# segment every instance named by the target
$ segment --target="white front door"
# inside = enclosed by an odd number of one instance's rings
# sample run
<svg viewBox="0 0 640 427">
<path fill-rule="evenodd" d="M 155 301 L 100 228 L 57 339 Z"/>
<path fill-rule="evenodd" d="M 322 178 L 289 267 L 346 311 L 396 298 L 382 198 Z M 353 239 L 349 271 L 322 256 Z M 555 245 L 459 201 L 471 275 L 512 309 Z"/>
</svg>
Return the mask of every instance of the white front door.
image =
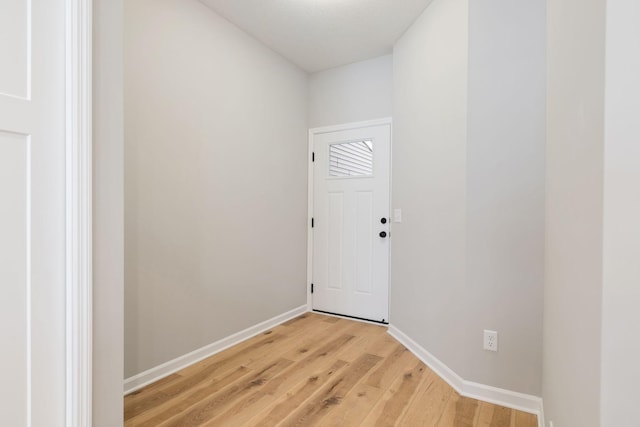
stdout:
<svg viewBox="0 0 640 427">
<path fill-rule="evenodd" d="M 61 0 L 2 0 L 0 7 L 0 347 L 0 424 L 8 426 L 64 426 L 65 420 L 65 91 L 65 2 Z"/>
<path fill-rule="evenodd" d="M 380 124 L 342 130 L 313 133 L 314 158 L 313 255 L 313 284 L 312 305 L 314 310 L 388 323 L 389 239 L 390 143 L 390 124 Z"/>
</svg>

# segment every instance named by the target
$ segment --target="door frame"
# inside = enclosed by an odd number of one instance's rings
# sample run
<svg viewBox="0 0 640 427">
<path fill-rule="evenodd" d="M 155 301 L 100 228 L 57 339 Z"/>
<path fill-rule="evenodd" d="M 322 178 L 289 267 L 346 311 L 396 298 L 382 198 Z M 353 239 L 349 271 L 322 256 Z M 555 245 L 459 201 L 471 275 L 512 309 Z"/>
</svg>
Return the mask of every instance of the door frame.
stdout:
<svg viewBox="0 0 640 427">
<path fill-rule="evenodd" d="M 386 117 L 378 119 L 312 128 L 308 130 L 308 180 L 307 235 L 307 282 L 306 286 L 307 298 L 307 311 L 313 311 L 311 287 L 313 276 L 313 230 L 311 226 L 311 222 L 314 214 L 313 210 L 314 204 L 314 164 L 313 160 L 314 142 L 314 137 L 320 134 L 383 125 L 388 125 L 390 130 L 389 141 L 390 146 L 389 157 L 389 211 L 391 211 L 392 195 L 392 168 L 393 138 L 392 117 Z M 388 298 L 390 307 L 391 271 L 391 247 L 390 245 L 389 256 Z M 388 321 L 390 325 L 391 312 L 389 308 Z M 392 220 L 389 224 L 390 236 L 392 229 Z"/>
<path fill-rule="evenodd" d="M 65 312 L 66 366 L 65 379 L 66 383 L 65 410 L 67 427 L 79 427 L 92 425 L 92 283 L 92 162 L 92 62 L 93 0 L 65 0 L 65 175 L 65 207 L 66 243 L 65 262 L 66 280 L 65 287 L 66 301 Z"/>
</svg>

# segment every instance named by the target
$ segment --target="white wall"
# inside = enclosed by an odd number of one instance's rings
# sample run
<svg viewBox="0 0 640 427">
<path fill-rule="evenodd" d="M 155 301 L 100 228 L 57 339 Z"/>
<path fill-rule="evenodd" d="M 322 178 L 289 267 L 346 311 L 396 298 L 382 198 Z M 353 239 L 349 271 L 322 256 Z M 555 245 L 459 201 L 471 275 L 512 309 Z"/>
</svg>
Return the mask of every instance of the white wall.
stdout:
<svg viewBox="0 0 640 427">
<path fill-rule="evenodd" d="M 125 253 L 126 302 L 125 307 L 125 376 L 134 375 L 306 303 L 306 205 L 307 75 L 195 0 L 138 0 L 125 3 Z"/>
<path fill-rule="evenodd" d="M 123 426 L 123 401 L 122 396 L 124 347 L 123 324 L 124 251 L 123 172 L 123 101 L 122 62 L 123 0 L 96 0 L 92 3 L 94 8 L 93 85 L 93 123 L 94 131 L 93 152 L 94 158 L 93 195 L 94 199 L 93 212 L 93 280 L 93 427 Z"/>
<path fill-rule="evenodd" d="M 312 74 L 309 79 L 309 127 L 318 127 L 388 117 L 392 116 L 393 70 L 393 55 L 387 55 L 343 66 Z"/>
<path fill-rule="evenodd" d="M 637 43 L 640 38 L 640 2 L 628 0 L 607 0 L 606 75 L 604 178 L 603 292 L 602 329 L 601 426 L 640 426 L 640 417 L 637 386 L 640 382 L 640 284 L 640 120 L 640 81 L 640 54 Z"/>
<path fill-rule="evenodd" d="M 469 66 L 466 197 L 467 215 L 467 260 L 464 322 L 468 325 L 463 343 L 468 365 L 468 380 L 541 396 L 544 251 L 544 170 L 546 96 L 546 0 L 475 0 L 469 2 Z M 497 330 L 499 334 L 499 349 L 497 353 L 484 351 L 481 346 L 483 329 Z"/>
<path fill-rule="evenodd" d="M 467 375 L 467 361 L 464 350 L 465 322 L 463 299 L 467 292 L 465 277 L 466 234 L 465 229 L 467 88 L 468 48 L 468 0 L 435 0 L 394 46 L 393 143 L 392 207 L 403 209 L 403 222 L 392 226 L 390 317 L 391 323 L 462 376 Z"/>
<path fill-rule="evenodd" d="M 602 247 L 604 94 L 604 62 L 605 0 L 585 2 L 580 0 L 554 0 L 547 2 L 548 118 L 546 164 L 546 222 L 543 363 L 543 393 L 546 419 L 553 421 L 556 427 L 581 426 L 599 426 L 601 353 Z"/>
</svg>

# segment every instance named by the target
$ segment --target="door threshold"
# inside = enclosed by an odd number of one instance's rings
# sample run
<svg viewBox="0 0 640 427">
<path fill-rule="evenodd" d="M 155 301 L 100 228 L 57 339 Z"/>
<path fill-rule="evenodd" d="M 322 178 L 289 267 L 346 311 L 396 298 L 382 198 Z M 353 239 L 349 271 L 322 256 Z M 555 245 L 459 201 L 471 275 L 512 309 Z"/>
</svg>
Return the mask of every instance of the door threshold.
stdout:
<svg viewBox="0 0 640 427">
<path fill-rule="evenodd" d="M 335 317 L 345 318 L 358 321 L 380 325 L 389 325 L 388 321 L 377 321 L 360 317 L 347 315 L 336 313 L 325 311 L 314 309 L 311 311 L 315 312 L 328 315 Z"/>
</svg>

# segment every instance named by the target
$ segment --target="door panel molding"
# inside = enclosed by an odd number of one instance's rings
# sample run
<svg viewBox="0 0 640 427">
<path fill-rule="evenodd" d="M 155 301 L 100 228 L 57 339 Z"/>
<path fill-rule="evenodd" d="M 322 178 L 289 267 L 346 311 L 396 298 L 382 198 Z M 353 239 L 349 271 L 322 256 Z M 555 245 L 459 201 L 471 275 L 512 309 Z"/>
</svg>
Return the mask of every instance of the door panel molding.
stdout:
<svg viewBox="0 0 640 427">
<path fill-rule="evenodd" d="M 2 411 L 3 422 L 24 425 L 29 422 L 29 409 L 31 397 L 30 381 L 31 373 L 31 331 L 30 314 L 31 298 L 30 261 L 31 250 L 30 243 L 31 226 L 30 215 L 31 209 L 29 201 L 31 200 L 29 175 L 31 161 L 30 150 L 30 136 L 0 129 L 0 195 L 2 195 L 2 207 L 0 211 L 0 235 L 3 241 L 0 245 L 0 313 L 10 318 L 11 322 L 0 322 L 0 339 L 4 344 L 2 352 L 3 362 L 0 366 L 0 377 L 3 381 L 0 385 L 0 397 L 3 402 L 12 401 Z"/>
<path fill-rule="evenodd" d="M 92 281 L 92 91 L 92 25 L 93 19 L 92 0 L 65 0 L 66 12 L 65 34 L 66 56 L 65 80 L 66 160 L 66 337 L 66 427 L 78 427 L 92 425 Z"/>
</svg>

